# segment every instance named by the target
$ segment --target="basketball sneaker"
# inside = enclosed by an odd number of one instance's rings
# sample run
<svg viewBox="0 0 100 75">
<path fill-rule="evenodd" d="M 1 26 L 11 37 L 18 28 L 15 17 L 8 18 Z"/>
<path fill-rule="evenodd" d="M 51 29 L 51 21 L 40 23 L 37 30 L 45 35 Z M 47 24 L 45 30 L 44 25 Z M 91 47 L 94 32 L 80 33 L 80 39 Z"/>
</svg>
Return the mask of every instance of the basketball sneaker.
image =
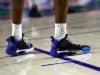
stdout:
<svg viewBox="0 0 100 75">
<path fill-rule="evenodd" d="M 17 56 L 27 54 L 27 52 L 29 52 L 33 50 L 34 49 L 32 44 L 28 43 L 25 42 L 23 38 L 21 38 L 23 39 L 19 41 L 13 36 L 9 37 L 7 40 L 8 44 L 6 49 L 6 53 L 11 56 Z"/>
<path fill-rule="evenodd" d="M 51 48 L 50 55 L 55 56 L 56 56 L 61 52 L 70 52 L 76 54 L 85 54 L 89 53 L 91 49 L 90 46 L 86 45 L 75 44 L 71 42 L 67 39 L 66 39 L 68 35 L 68 34 L 64 37 L 66 38 L 64 38 L 59 41 L 55 39 L 53 38 L 55 37 L 51 37 L 52 39 L 52 44 Z"/>
</svg>

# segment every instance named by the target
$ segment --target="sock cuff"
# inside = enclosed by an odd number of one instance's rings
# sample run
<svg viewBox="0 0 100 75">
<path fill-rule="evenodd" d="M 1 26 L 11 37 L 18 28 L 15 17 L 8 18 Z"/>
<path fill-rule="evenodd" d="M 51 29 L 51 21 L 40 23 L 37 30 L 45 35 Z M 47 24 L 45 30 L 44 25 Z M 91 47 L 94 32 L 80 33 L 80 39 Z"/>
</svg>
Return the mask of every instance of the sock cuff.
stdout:
<svg viewBox="0 0 100 75">
<path fill-rule="evenodd" d="M 55 26 L 55 33 L 54 37 L 58 40 L 59 40 L 65 37 L 65 36 L 68 32 L 67 31 L 67 23 L 56 23 Z"/>
<path fill-rule="evenodd" d="M 55 25 L 67 25 L 67 23 L 55 23 Z"/>
<path fill-rule="evenodd" d="M 16 39 L 21 40 L 22 38 L 22 24 L 12 24 L 12 34 L 10 35 L 15 36 Z"/>
</svg>

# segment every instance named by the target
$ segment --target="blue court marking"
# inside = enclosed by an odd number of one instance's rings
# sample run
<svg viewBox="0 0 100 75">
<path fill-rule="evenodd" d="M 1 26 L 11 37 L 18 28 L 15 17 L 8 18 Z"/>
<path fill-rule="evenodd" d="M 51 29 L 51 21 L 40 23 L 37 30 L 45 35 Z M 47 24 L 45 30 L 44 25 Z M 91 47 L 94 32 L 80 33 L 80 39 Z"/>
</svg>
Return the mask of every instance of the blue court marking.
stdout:
<svg viewBox="0 0 100 75">
<path fill-rule="evenodd" d="M 42 66 L 50 66 L 62 64 L 71 63 L 67 61 L 68 62 L 64 62 L 56 63 L 49 64 L 41 65 Z"/>
<path fill-rule="evenodd" d="M 91 69 L 95 71 L 96 71 L 100 72 L 100 67 L 87 63 L 76 60 L 71 58 L 65 57 L 55 57 L 66 61 L 68 61 L 78 65 Z M 35 50 L 48 55 L 51 56 L 49 52 L 48 51 L 37 48 L 33 49 Z"/>
</svg>

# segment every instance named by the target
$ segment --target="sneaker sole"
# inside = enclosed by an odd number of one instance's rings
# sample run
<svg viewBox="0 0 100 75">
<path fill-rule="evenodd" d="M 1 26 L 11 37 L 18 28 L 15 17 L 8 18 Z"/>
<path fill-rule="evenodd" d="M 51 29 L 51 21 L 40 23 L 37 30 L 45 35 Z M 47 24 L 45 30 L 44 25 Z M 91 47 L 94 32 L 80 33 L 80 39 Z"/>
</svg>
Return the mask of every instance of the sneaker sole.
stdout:
<svg viewBox="0 0 100 75">
<path fill-rule="evenodd" d="M 17 50 L 17 54 L 21 52 L 29 53 L 33 52 L 34 48 L 35 47 L 33 47 L 29 49 Z"/>
<path fill-rule="evenodd" d="M 71 51 L 67 50 L 61 51 L 57 51 L 58 54 L 64 52 L 69 53 L 73 53 L 77 55 L 85 54 L 90 53 L 91 49 L 92 48 L 85 47 L 87 48 L 82 48 L 84 49 L 75 51 L 73 50 Z"/>
</svg>

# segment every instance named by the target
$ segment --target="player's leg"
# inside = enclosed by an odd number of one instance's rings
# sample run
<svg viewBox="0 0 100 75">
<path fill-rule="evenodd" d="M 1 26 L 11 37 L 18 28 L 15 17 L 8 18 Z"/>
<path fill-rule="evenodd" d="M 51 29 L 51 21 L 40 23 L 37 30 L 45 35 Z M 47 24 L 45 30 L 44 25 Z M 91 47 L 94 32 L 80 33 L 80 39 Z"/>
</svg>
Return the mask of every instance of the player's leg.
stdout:
<svg viewBox="0 0 100 75">
<path fill-rule="evenodd" d="M 22 35 L 22 20 L 21 22 L 22 18 L 22 14 L 24 2 L 24 0 L 11 0 L 11 8 L 12 6 L 11 11 L 12 25 L 12 32 L 11 37 L 10 37 L 7 39 L 8 43 L 6 50 L 6 53 L 10 55 L 15 56 L 20 54 L 24 54 L 26 52 L 23 50 L 29 50 L 33 48 L 31 44 L 29 44 L 25 43 Z"/>
<path fill-rule="evenodd" d="M 66 16 L 67 18 L 67 8 L 68 10 L 67 4 L 67 0 L 54 0 L 55 14 L 55 33 L 54 37 L 58 40 L 59 40 L 65 37 L 65 34 L 67 34 L 67 25 L 66 20 L 67 22 L 66 18 L 67 20 Z"/>
<path fill-rule="evenodd" d="M 52 36 L 52 45 L 50 54 L 54 56 L 58 55 L 57 54 L 57 51 L 65 51 L 63 50 L 72 51 L 70 52 L 75 51 L 79 51 L 80 54 L 80 52 L 84 53 L 88 53 L 90 51 L 90 47 L 87 45 L 80 45 L 74 44 L 69 41 L 67 37 L 68 36 L 67 21 L 66 19 L 68 14 L 68 0 L 54 0 L 55 14 L 55 32 L 54 39 Z"/>
</svg>

